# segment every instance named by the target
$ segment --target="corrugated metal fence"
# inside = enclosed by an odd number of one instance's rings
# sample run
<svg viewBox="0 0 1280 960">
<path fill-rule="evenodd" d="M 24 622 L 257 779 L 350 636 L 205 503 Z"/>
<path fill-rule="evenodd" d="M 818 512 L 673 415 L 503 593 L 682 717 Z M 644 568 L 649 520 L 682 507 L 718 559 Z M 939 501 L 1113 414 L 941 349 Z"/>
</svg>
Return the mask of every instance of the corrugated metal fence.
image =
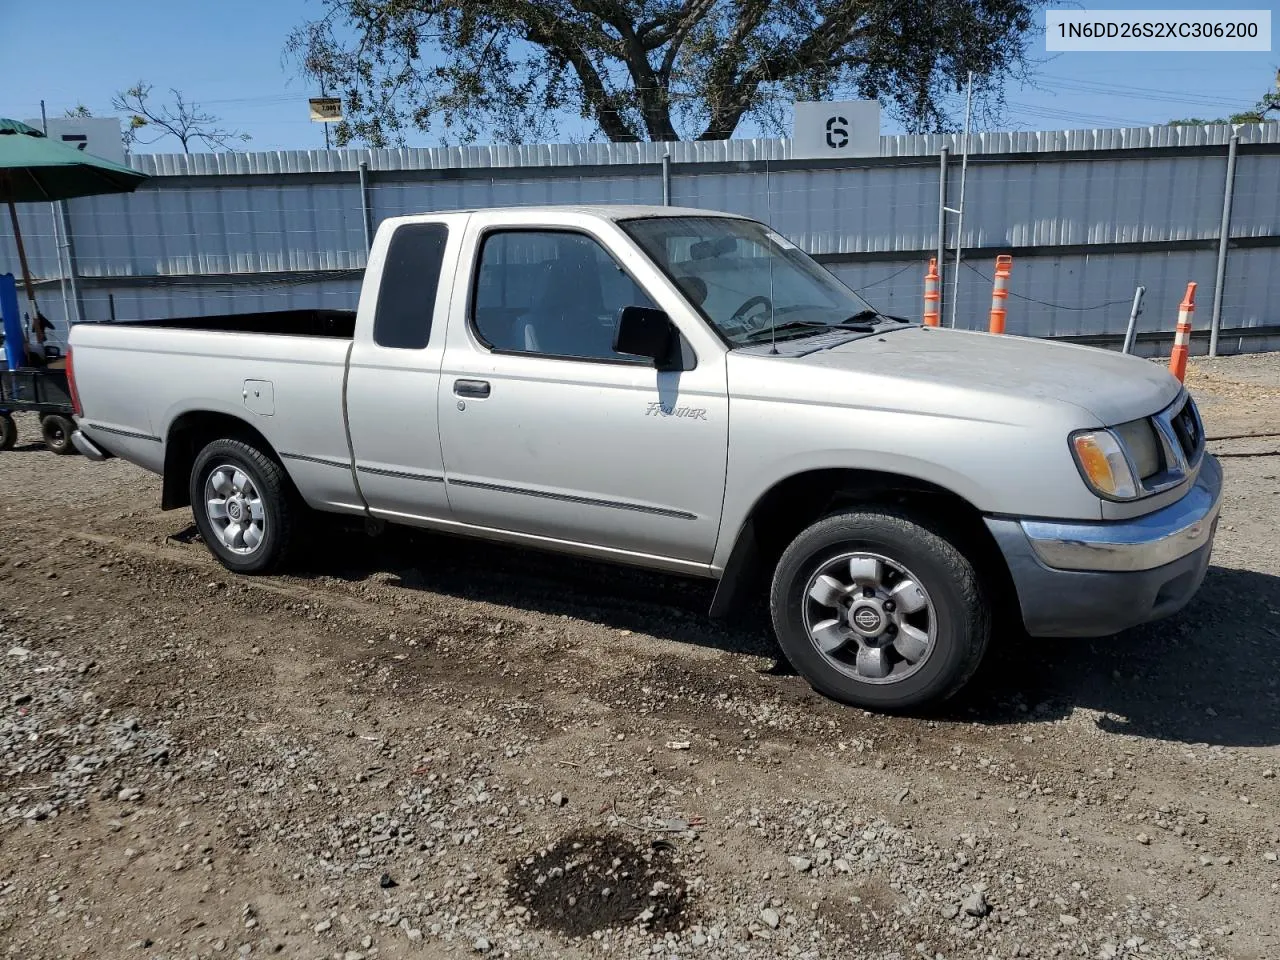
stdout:
<svg viewBox="0 0 1280 960">
<path fill-rule="evenodd" d="M 789 140 L 742 140 L 713 143 L 617 144 L 136 156 L 131 163 L 154 177 L 133 195 L 69 201 L 70 245 L 48 205 L 26 205 L 21 215 L 43 311 L 65 332 L 66 313 L 88 319 L 143 318 L 312 306 L 354 307 L 365 257 L 366 228 L 389 216 L 429 210 L 550 203 L 662 203 L 665 155 L 669 155 L 667 187 L 672 204 L 741 212 L 770 222 L 887 312 L 919 317 L 925 264 L 938 245 L 939 184 L 945 147 L 948 206 L 958 204 L 961 136 L 884 136 L 880 156 L 839 162 L 791 159 Z M 1280 212 L 1280 124 L 987 134 L 970 136 L 961 268 L 952 270 L 956 217 L 948 216 L 944 302 L 955 296 L 958 326 L 984 328 L 995 254 L 1014 254 L 1008 332 L 1048 336 L 1121 336 L 1137 284 L 1149 290 L 1139 330 L 1171 340 L 1176 308 L 1187 280 L 1198 280 L 1202 294 L 1196 329 L 1208 327 L 1216 271 L 1229 138 L 1240 138 L 1222 305 L 1223 351 L 1261 349 L 1280 339 Z M 0 240 L 0 271 L 17 264 L 8 236 Z M 1169 347 L 1149 337 L 1139 341 L 1148 352 Z M 69 273 L 68 253 L 77 282 L 59 281 Z"/>
</svg>

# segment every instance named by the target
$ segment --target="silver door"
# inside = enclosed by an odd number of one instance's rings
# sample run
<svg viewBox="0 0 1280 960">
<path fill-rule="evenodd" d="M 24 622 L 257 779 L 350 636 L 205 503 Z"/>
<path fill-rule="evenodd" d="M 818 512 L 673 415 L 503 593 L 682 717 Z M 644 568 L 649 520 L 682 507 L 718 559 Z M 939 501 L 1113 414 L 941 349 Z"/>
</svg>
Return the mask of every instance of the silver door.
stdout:
<svg viewBox="0 0 1280 960">
<path fill-rule="evenodd" d="M 584 544 L 634 559 L 662 558 L 695 567 L 709 564 L 714 550 L 724 489 L 728 410 L 723 355 L 699 359 L 693 369 L 661 373 L 650 363 L 612 353 L 612 329 L 619 307 L 648 297 L 596 240 L 584 232 L 494 230 L 484 236 L 466 325 L 454 320 L 441 374 L 440 427 L 451 508 L 457 521 L 565 545 Z"/>
<path fill-rule="evenodd" d="M 399 225 L 384 248 L 374 251 L 367 273 L 380 277 L 372 323 L 361 323 L 351 354 L 346 391 L 349 434 L 359 487 L 371 513 L 392 520 L 444 520 L 449 517 L 437 421 L 437 398 L 451 287 L 448 282 L 440 282 L 443 262 L 453 264 L 463 237 L 459 223 L 454 223 L 416 222 Z"/>
</svg>

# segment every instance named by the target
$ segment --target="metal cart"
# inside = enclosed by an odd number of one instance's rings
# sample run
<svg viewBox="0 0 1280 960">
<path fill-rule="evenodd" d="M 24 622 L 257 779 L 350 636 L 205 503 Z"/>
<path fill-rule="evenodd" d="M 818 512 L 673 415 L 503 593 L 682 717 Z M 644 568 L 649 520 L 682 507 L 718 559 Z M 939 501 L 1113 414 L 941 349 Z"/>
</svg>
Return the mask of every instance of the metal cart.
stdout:
<svg viewBox="0 0 1280 960">
<path fill-rule="evenodd" d="M 73 407 L 69 390 L 66 370 L 54 367 L 38 368 L 23 367 L 16 370 L 0 370 L 0 451 L 11 450 L 17 439 L 16 426 L 11 416 L 12 412 L 33 412 L 39 414 L 44 444 L 55 454 L 65 455 L 76 452 L 71 439 L 76 428 L 72 416 Z"/>
</svg>

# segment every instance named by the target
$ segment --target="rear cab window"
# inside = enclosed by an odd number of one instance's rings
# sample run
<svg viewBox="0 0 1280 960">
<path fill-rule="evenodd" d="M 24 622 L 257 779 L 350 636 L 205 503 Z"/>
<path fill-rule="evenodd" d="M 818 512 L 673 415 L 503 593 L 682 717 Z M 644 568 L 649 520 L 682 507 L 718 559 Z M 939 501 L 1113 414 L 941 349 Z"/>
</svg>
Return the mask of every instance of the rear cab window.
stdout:
<svg viewBox="0 0 1280 960">
<path fill-rule="evenodd" d="M 413 223 L 400 226 L 392 235 L 382 273 L 375 312 L 373 339 L 378 346 L 397 349 L 423 349 L 429 343 L 448 230 L 444 223 Z"/>
</svg>

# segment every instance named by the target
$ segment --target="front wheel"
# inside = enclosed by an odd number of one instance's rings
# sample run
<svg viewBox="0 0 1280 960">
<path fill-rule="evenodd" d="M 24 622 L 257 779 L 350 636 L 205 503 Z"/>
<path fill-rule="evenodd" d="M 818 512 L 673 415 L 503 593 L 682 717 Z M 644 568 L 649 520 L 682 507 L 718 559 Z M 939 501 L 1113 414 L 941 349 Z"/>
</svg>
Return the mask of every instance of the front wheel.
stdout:
<svg viewBox="0 0 1280 960">
<path fill-rule="evenodd" d="M 216 558 L 227 568 L 238 573 L 263 573 L 278 567 L 287 555 L 293 536 L 298 508 L 287 476 L 278 462 L 250 444 L 236 440 L 222 439 L 211 442 L 197 455 L 191 472 L 189 489 L 195 522 L 204 541 Z"/>
<path fill-rule="evenodd" d="M 772 619 L 780 645 L 792 665 L 816 690 L 837 700 L 873 710 L 904 710 L 947 698 L 961 688 L 977 669 L 990 637 L 990 612 L 973 565 L 953 543 L 921 521 L 895 510 L 870 508 L 828 516 L 804 530 L 784 552 L 775 571 L 771 594 Z"/>
</svg>

